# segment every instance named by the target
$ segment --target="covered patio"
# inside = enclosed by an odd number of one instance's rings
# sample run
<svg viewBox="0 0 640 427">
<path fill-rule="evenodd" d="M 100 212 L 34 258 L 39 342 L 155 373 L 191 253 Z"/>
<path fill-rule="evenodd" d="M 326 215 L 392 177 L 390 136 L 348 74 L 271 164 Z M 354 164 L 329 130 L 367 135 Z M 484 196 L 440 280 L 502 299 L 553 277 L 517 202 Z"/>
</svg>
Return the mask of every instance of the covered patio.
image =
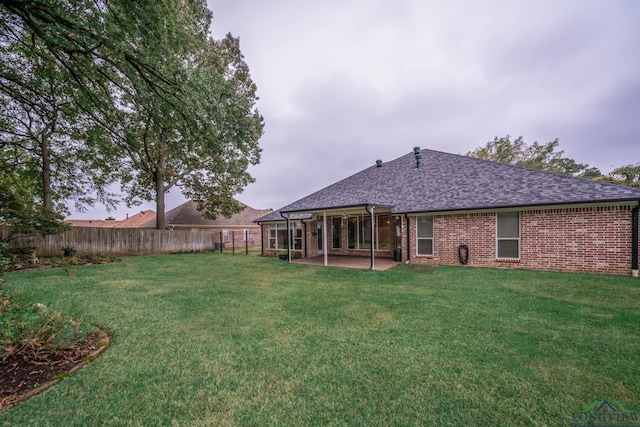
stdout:
<svg viewBox="0 0 640 427">
<path fill-rule="evenodd" d="M 327 258 L 328 263 L 327 266 L 332 267 L 350 268 L 354 269 L 369 270 L 371 266 L 371 261 L 370 257 L 347 256 L 337 255 L 328 255 Z M 401 263 L 396 262 L 389 258 L 375 258 L 374 269 L 376 271 L 383 271 Z M 314 257 L 303 258 L 292 260 L 292 263 L 324 266 L 324 256 L 316 256 Z"/>
</svg>

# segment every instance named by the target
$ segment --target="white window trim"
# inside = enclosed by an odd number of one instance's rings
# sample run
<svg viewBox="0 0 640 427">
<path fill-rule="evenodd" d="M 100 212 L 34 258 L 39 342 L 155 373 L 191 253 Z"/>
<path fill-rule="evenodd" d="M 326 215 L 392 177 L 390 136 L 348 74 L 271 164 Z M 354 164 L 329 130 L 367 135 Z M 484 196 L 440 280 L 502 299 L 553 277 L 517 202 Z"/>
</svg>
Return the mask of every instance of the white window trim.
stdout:
<svg viewBox="0 0 640 427">
<path fill-rule="evenodd" d="M 416 248 L 415 254 L 416 256 L 427 257 L 433 257 L 434 255 L 434 237 L 423 237 L 419 237 L 418 232 L 418 226 L 419 228 L 418 222 L 421 217 L 422 216 L 417 216 L 415 217 L 416 221 L 415 227 L 416 235 Z M 419 241 L 421 240 L 431 240 L 431 246 L 432 250 L 431 254 L 423 254 L 419 253 Z M 434 227 L 433 216 L 431 216 L 432 220 L 432 236 L 434 235 Z"/>
<path fill-rule="evenodd" d="M 285 237 L 286 235 L 287 224 L 283 224 L 276 223 L 268 225 L 268 246 L 269 250 L 286 250 L 286 241 L 280 242 L 278 238 L 279 234 L 278 231 L 285 230 Z M 303 248 L 304 232 L 302 228 L 300 228 L 300 237 L 296 237 L 297 222 L 292 222 L 291 224 L 292 226 L 289 231 L 292 246 L 291 251 L 294 252 L 302 252 Z M 295 249 L 296 241 L 299 241 L 300 245 L 300 249 Z M 273 238 L 271 235 L 272 231 L 275 231 L 275 235 Z M 270 246 L 272 241 L 275 243 L 274 247 Z M 300 227 L 302 227 L 302 223 L 300 223 Z"/>
<path fill-rule="evenodd" d="M 229 229 L 223 229 L 223 242 L 229 242 L 230 240 L 229 233 Z"/>
<path fill-rule="evenodd" d="M 521 215 L 520 211 L 515 211 L 518 215 L 518 238 L 511 237 L 507 238 L 498 238 L 498 223 L 499 213 L 514 212 L 512 211 L 507 211 L 505 212 L 496 212 L 495 217 L 496 218 L 495 225 L 495 234 L 496 238 L 495 245 L 495 254 L 497 260 L 509 260 L 513 261 L 521 259 Z M 518 253 L 516 258 L 506 257 L 502 257 L 498 256 L 498 242 L 502 240 L 511 241 L 516 240 L 518 243 Z"/>
</svg>

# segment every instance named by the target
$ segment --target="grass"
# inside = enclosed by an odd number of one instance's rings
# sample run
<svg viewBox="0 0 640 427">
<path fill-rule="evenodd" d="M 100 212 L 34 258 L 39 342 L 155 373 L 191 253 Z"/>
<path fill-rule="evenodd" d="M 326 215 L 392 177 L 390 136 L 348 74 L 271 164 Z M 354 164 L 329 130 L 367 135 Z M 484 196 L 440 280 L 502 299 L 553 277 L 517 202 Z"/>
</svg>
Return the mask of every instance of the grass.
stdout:
<svg viewBox="0 0 640 427">
<path fill-rule="evenodd" d="M 120 263 L 77 267 L 75 277 L 53 269 L 6 274 L 6 287 L 52 308 L 64 311 L 108 330 L 114 337 L 110 348 L 94 362 L 49 390 L 0 415 L 0 424 L 33 425 L 487 425 L 570 425 L 572 413 L 586 408 L 595 400 L 617 400 L 628 409 L 640 410 L 640 281 L 630 277 L 533 272 L 454 267 L 397 266 L 383 273 L 287 264 L 274 258 L 214 253 L 126 258 Z"/>
</svg>

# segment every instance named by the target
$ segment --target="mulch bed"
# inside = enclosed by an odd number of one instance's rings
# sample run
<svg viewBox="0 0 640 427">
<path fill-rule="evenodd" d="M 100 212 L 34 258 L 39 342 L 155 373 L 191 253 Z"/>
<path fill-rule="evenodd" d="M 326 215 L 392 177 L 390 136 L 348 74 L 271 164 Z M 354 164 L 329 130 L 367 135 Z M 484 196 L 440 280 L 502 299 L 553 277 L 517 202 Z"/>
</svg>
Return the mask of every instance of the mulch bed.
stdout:
<svg viewBox="0 0 640 427">
<path fill-rule="evenodd" d="M 21 401 L 45 390 L 63 379 L 65 375 L 80 369 L 100 354 L 109 344 L 109 337 L 104 331 L 98 331 L 90 334 L 72 346 L 55 352 L 39 352 L 35 354 L 10 356 L 5 360 L 0 359 L 0 411 L 14 406 Z"/>
</svg>

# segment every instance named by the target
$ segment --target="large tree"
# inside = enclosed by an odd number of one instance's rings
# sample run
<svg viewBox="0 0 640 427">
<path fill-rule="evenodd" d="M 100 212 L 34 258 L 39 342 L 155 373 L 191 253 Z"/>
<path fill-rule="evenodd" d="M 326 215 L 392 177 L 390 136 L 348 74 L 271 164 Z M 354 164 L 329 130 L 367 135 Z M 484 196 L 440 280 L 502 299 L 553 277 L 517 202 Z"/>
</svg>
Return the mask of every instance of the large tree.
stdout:
<svg viewBox="0 0 640 427">
<path fill-rule="evenodd" d="M 108 183 L 109 171 L 105 163 L 100 163 L 96 152 L 89 152 L 83 141 L 86 135 L 95 127 L 74 104 L 74 84 L 66 79 L 66 73 L 61 71 L 53 59 L 45 54 L 36 40 L 23 38 L 0 43 L 0 117 L 0 147 L 5 155 L 0 157 L 0 167 L 14 171 L 8 184 L 16 186 L 15 180 L 21 180 L 23 184 L 29 182 L 33 187 L 34 202 L 51 211 L 65 211 L 65 201 L 74 200 L 78 209 L 94 202 L 94 197 L 111 207 L 114 203 L 105 189 Z"/>
<path fill-rule="evenodd" d="M 238 47 L 238 41 L 229 36 L 221 41 L 213 41 L 208 37 L 211 18 L 205 2 L 196 0 L 165 0 L 134 2 L 123 0 L 42 0 L 38 1 L 0 0 L 1 32 L 15 38 L 27 35 L 38 40 L 78 87 L 77 105 L 107 132 L 112 143 L 106 144 L 101 139 L 87 138 L 87 144 L 98 149 L 101 156 L 113 159 L 113 170 L 119 173 L 129 202 L 156 199 L 158 215 L 158 228 L 164 228 L 164 193 L 178 185 L 186 195 L 197 200 L 207 215 L 230 214 L 239 209 L 230 197 L 253 179 L 246 172 L 248 165 L 259 162 L 258 138 L 262 135 L 262 118 L 255 108 L 255 88 Z"/>
<path fill-rule="evenodd" d="M 564 150 L 557 151 L 559 144 L 558 139 L 545 144 L 534 143 L 530 145 L 526 144 L 521 136 L 511 141 L 510 135 L 503 137 L 495 137 L 493 141 L 489 141 L 486 145 L 466 154 L 468 156 L 508 164 L 553 172 L 573 176 L 593 179 L 602 175 L 598 169 L 587 164 L 578 163 L 574 160 L 563 156 Z"/>
<path fill-rule="evenodd" d="M 604 177 L 601 177 L 603 181 L 609 182 L 621 185 L 636 187 L 640 187 L 640 163 L 633 165 L 627 165 L 616 168 Z"/>
<path fill-rule="evenodd" d="M 176 114 L 172 105 L 154 97 L 147 99 L 132 98 L 130 104 L 133 111 L 131 124 L 124 129 L 123 138 L 117 139 L 126 155 L 122 165 L 122 183 L 130 199 L 156 200 L 157 228 L 164 228 L 164 194 L 178 186 L 186 196 L 197 201 L 200 209 L 208 218 L 215 218 L 219 213 L 228 216 L 242 209 L 232 197 L 253 180 L 246 170 L 249 164 L 257 164 L 260 153 L 258 141 L 263 129 L 262 118 L 255 109 L 256 90 L 240 51 L 237 39 L 229 36 L 220 41 L 206 40 L 187 58 L 176 55 L 179 62 L 189 64 L 186 70 L 180 70 L 184 77 L 182 102 L 190 106 L 196 120 L 187 120 Z M 153 115 L 146 107 L 153 105 Z M 164 113 L 158 118 L 158 112 Z"/>
</svg>

